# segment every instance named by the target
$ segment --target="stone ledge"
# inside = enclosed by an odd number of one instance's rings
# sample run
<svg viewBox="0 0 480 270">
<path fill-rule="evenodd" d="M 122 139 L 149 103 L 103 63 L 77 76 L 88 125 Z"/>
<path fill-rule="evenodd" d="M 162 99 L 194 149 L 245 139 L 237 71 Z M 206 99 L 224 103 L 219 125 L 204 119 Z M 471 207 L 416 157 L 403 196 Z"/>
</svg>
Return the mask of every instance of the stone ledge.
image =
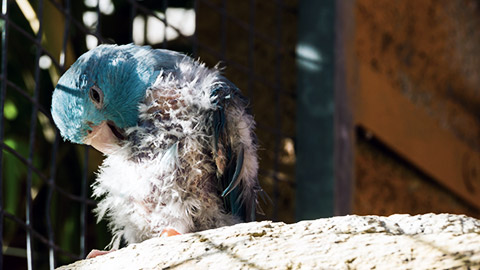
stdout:
<svg viewBox="0 0 480 270">
<path fill-rule="evenodd" d="M 445 214 L 426 214 L 417 216 L 403 215 L 393 215 L 388 217 L 370 216 L 345 216 L 298 222 L 294 224 L 275 223 L 267 221 L 247 223 L 200 232 L 165 238 L 154 238 L 93 259 L 82 260 L 58 269 L 229 269 L 421 269 L 480 269 L 480 220 L 461 215 Z"/>
</svg>

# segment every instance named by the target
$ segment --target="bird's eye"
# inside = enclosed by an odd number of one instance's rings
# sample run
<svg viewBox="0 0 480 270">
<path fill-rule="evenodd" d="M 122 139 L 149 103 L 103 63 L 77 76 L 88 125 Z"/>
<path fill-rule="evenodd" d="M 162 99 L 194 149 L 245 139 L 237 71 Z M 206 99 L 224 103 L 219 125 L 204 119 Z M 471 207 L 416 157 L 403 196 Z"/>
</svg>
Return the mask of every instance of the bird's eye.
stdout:
<svg viewBox="0 0 480 270">
<path fill-rule="evenodd" d="M 103 93 L 99 87 L 95 85 L 91 87 L 89 91 L 89 96 L 90 98 L 97 108 L 101 108 L 103 105 Z"/>
</svg>

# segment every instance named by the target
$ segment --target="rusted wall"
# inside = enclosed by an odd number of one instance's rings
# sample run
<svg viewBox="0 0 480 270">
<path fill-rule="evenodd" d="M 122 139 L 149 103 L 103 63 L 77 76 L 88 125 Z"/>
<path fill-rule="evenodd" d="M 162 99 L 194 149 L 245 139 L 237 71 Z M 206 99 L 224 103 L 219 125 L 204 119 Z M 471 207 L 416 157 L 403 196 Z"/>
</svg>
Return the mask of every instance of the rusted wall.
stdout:
<svg viewBox="0 0 480 270">
<path fill-rule="evenodd" d="M 427 176 L 413 166 L 402 159 L 375 140 L 366 138 L 362 134 L 357 138 L 355 166 L 356 172 L 354 200 L 354 213 L 364 215 L 374 214 L 381 215 L 390 215 L 396 213 L 400 213 L 419 214 L 432 212 L 437 213 L 447 213 L 464 214 L 476 217 L 480 217 L 480 211 L 466 203 L 456 196 L 453 196 L 449 190 L 443 187 L 433 179 Z"/>
<path fill-rule="evenodd" d="M 480 216 L 480 198 L 476 195 L 480 188 L 480 2 L 472 0 L 417 1 L 413 0 L 393 1 L 358 0 L 353 3 L 354 12 L 353 47 L 355 58 L 348 67 L 349 77 L 355 86 L 352 90 L 354 122 L 384 145 L 380 147 L 368 140 L 357 137 L 355 151 L 354 196 L 353 207 L 354 213 L 375 214 L 441 212 L 464 213 L 474 216 Z M 388 96 L 398 96 L 399 104 L 410 103 L 408 111 L 379 125 L 377 119 L 384 116 L 364 113 L 364 111 L 376 112 L 367 106 L 375 97 L 376 91 L 387 92 Z M 419 119 L 428 119 L 429 129 L 414 129 L 415 126 L 423 126 Z M 459 177 L 444 177 L 452 171 Z M 465 148 L 459 155 L 456 145 Z M 454 190 L 457 185 L 463 187 L 463 191 Z M 401 134 L 392 133 L 391 130 L 402 130 Z M 403 106 L 391 110 L 402 110 Z M 420 135 L 424 140 L 416 141 Z M 386 107 L 386 114 L 391 113 Z"/>
</svg>

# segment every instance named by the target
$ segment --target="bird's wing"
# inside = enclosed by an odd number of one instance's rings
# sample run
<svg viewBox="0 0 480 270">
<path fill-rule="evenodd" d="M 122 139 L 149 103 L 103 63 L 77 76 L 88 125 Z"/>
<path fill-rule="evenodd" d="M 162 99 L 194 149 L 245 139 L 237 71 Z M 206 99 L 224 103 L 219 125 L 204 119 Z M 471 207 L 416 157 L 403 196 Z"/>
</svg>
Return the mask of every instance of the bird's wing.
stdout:
<svg viewBox="0 0 480 270">
<path fill-rule="evenodd" d="M 257 194 L 264 194 L 258 182 L 257 175 L 256 137 L 253 132 L 253 120 L 250 115 L 245 112 L 248 103 L 235 86 L 228 81 L 218 86 L 212 92 L 214 107 L 213 116 L 214 154 L 217 171 L 218 186 L 224 203 L 225 209 L 245 221 L 251 221 L 255 220 L 255 213 L 261 211 L 260 207 L 256 212 L 257 207 Z M 239 130 L 243 128 L 247 130 Z"/>
</svg>

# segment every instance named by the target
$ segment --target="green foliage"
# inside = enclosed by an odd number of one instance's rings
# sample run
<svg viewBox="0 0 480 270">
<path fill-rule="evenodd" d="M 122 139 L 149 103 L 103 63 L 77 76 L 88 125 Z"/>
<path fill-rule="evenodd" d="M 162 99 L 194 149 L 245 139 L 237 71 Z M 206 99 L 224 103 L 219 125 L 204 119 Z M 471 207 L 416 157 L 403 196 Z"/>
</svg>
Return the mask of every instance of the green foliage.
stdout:
<svg viewBox="0 0 480 270">
<path fill-rule="evenodd" d="M 18 110 L 14 103 L 10 100 L 6 100 L 4 106 L 4 117 L 8 120 L 14 120 L 18 115 Z"/>
</svg>

